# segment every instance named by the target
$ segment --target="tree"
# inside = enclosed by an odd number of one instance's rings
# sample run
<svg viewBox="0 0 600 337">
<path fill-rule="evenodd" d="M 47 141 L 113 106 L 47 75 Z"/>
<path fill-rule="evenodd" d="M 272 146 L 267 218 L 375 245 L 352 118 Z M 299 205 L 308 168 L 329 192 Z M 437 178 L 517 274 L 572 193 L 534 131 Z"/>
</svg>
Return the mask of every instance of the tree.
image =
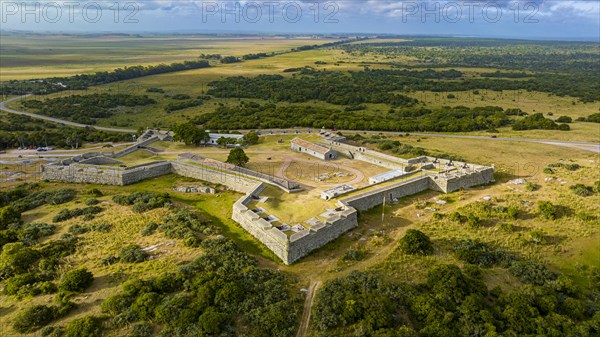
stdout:
<svg viewBox="0 0 600 337">
<path fill-rule="evenodd" d="M 418 255 L 429 255 L 433 253 L 433 246 L 428 236 L 422 232 L 417 230 L 410 229 L 400 241 L 400 245 L 399 246 L 402 251 L 407 254 Z"/>
<path fill-rule="evenodd" d="M 251 145 L 257 144 L 259 140 L 259 135 L 255 132 L 250 132 L 245 135 L 245 140 L 246 144 Z"/>
<path fill-rule="evenodd" d="M 182 123 L 184 124 L 179 124 L 174 127 L 173 130 L 175 134 L 174 136 L 174 140 L 183 142 L 187 145 L 199 145 L 203 143 L 203 142 L 207 142 L 210 138 L 207 132 L 197 127 L 193 124 L 189 123 Z"/>
<path fill-rule="evenodd" d="M 231 150 L 226 162 L 232 164 L 242 167 L 243 167 L 248 163 L 249 159 L 247 155 L 245 153 L 243 149 L 239 148 L 235 148 Z"/>
<path fill-rule="evenodd" d="M 93 281 L 93 274 L 85 268 L 80 268 L 67 272 L 62 278 L 59 285 L 59 289 L 67 291 L 77 292 L 81 292 L 91 285 Z"/>
</svg>

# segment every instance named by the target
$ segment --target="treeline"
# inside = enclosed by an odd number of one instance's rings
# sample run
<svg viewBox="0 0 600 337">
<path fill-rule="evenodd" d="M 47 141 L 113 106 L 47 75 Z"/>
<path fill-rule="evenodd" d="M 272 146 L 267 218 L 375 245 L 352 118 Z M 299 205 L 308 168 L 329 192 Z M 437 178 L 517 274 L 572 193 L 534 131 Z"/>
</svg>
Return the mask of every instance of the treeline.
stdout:
<svg viewBox="0 0 600 337">
<path fill-rule="evenodd" d="M 194 60 L 181 63 L 174 63 L 169 65 L 161 64 L 154 66 L 144 66 L 140 65 L 131 67 L 119 68 L 109 72 L 97 72 L 94 74 L 87 74 L 68 77 L 58 77 L 46 79 L 4 82 L 0 84 L 0 91 L 4 95 L 21 95 L 30 93 L 37 94 L 45 94 L 68 90 L 83 90 L 93 86 L 126 80 L 147 76 L 187 70 L 205 68 L 210 66 L 209 62 L 205 60 Z"/>
<path fill-rule="evenodd" d="M 345 73 L 333 72 L 318 73 L 294 78 L 285 78 L 280 75 L 261 75 L 252 78 L 246 77 L 233 77 L 210 84 L 209 94 L 223 98 L 256 98 L 281 102 L 299 103 L 314 100 L 318 100 L 340 105 L 355 105 L 363 103 L 385 103 L 395 107 L 414 106 L 419 101 L 406 96 L 389 92 L 386 87 L 377 86 L 381 82 L 356 79 Z"/>
<path fill-rule="evenodd" d="M 544 117 L 542 113 L 536 113 L 523 119 L 516 121 L 513 126 L 513 130 L 529 130 L 534 129 L 553 130 L 570 131 L 570 126 L 564 123 L 558 124 L 551 120 Z"/>
<path fill-rule="evenodd" d="M 67 119 L 79 123 L 91 125 L 95 124 L 97 118 L 108 118 L 112 116 L 115 108 L 122 107 L 144 106 L 157 103 L 146 95 L 114 94 L 101 93 L 103 94 L 77 95 L 42 100 L 23 100 L 22 105 L 27 108 L 35 109 L 37 113 L 62 119 Z"/>
<path fill-rule="evenodd" d="M 403 132 L 418 131 L 458 132 L 493 129 L 511 123 L 500 107 L 484 107 L 471 109 L 466 107 L 449 107 L 433 110 L 422 108 L 412 108 L 393 110 L 384 114 L 373 114 L 362 111 L 342 111 L 311 106 L 298 105 L 290 106 L 279 106 L 272 104 L 243 103 L 236 107 L 219 107 L 215 112 L 202 115 L 192 121 L 196 124 L 201 125 L 206 129 L 257 129 L 301 127 L 318 128 L 324 127 L 351 130 L 366 130 L 399 131 Z"/>
<path fill-rule="evenodd" d="M 86 143 L 115 142 L 126 142 L 132 140 L 132 134 L 114 132 L 100 131 L 91 127 L 85 128 L 75 128 L 48 122 L 26 116 L 9 114 L 0 120 L 0 136 L 0 149 L 5 149 L 22 147 L 23 148 L 46 146 L 58 148 L 74 148 L 79 147 Z"/>
</svg>

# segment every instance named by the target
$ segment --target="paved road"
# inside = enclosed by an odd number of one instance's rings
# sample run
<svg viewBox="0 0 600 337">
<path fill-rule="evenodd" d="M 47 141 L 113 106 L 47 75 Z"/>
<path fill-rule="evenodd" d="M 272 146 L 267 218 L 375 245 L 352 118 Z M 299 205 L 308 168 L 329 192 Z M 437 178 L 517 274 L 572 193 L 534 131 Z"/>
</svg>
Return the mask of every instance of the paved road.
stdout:
<svg viewBox="0 0 600 337">
<path fill-rule="evenodd" d="M 104 127 L 82 124 L 73 122 L 51 117 L 20 111 L 14 110 L 6 107 L 6 105 L 14 101 L 31 96 L 31 94 L 27 95 L 16 97 L 0 103 L 0 110 L 10 113 L 21 115 L 25 115 L 33 118 L 45 120 L 65 125 L 82 128 L 90 127 L 99 130 L 113 132 L 132 133 L 136 133 L 137 130 L 114 128 Z"/>
</svg>

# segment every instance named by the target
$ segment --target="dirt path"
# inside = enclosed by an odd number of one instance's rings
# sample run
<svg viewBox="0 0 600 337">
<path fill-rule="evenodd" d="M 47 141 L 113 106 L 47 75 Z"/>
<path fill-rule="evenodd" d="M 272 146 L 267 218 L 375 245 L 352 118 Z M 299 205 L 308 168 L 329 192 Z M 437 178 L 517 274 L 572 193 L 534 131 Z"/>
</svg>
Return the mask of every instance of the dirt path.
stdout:
<svg viewBox="0 0 600 337">
<path fill-rule="evenodd" d="M 299 329 L 296 336 L 298 337 L 302 337 L 306 336 L 308 332 L 313 303 L 314 301 L 314 297 L 318 289 L 321 285 L 321 281 L 311 281 L 306 297 L 302 316 Z"/>
<path fill-rule="evenodd" d="M 346 166 L 338 164 L 335 161 L 330 163 L 324 163 L 321 165 L 330 167 L 337 168 L 348 171 L 354 174 L 355 178 L 348 182 L 343 184 L 356 185 L 361 183 L 364 179 L 364 175 L 362 171 Z M 287 179 L 294 180 L 296 179 L 291 178 L 286 175 L 286 172 L 291 165 L 295 162 L 300 162 L 310 164 L 314 164 L 319 162 L 289 157 L 286 157 L 284 163 L 281 167 L 276 174 L 277 177 Z M 339 184 L 314 184 L 306 182 L 302 182 L 302 184 L 307 186 L 314 187 L 333 187 L 341 185 Z"/>
</svg>

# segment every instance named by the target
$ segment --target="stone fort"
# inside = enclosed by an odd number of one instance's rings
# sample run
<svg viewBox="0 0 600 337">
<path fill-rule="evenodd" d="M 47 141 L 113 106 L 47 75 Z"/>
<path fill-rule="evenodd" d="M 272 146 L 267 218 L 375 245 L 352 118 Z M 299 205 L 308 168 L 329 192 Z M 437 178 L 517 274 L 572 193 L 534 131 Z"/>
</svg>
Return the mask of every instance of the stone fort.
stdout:
<svg viewBox="0 0 600 337">
<path fill-rule="evenodd" d="M 41 179 L 66 182 L 114 185 L 126 185 L 172 173 L 182 176 L 223 185 L 232 190 L 245 195 L 233 204 L 232 218 L 249 233 L 271 250 L 284 264 L 292 264 L 316 249 L 325 245 L 358 225 L 358 212 L 368 210 L 389 201 L 395 200 L 427 190 L 432 190 L 447 193 L 493 182 L 494 168 L 490 167 L 429 157 L 403 159 L 364 148 L 342 143 L 338 139 L 325 136 L 322 143 L 317 145 L 335 151 L 335 155 L 343 156 L 393 170 L 400 170 L 406 173 L 357 189 L 351 189 L 335 196 L 336 208 L 330 210 L 320 219 L 313 218 L 303 224 L 299 224 L 287 234 L 281 228 L 272 224 L 262 211 L 253 205 L 260 197 L 268 184 L 290 193 L 300 190 L 300 184 L 286 179 L 273 177 L 246 169 L 242 170 L 224 163 L 217 163 L 193 154 L 181 154 L 176 161 L 157 161 L 129 167 L 118 167 L 118 157 L 141 149 L 160 138 L 154 137 L 144 140 L 118 153 L 90 153 L 42 166 Z"/>
</svg>

